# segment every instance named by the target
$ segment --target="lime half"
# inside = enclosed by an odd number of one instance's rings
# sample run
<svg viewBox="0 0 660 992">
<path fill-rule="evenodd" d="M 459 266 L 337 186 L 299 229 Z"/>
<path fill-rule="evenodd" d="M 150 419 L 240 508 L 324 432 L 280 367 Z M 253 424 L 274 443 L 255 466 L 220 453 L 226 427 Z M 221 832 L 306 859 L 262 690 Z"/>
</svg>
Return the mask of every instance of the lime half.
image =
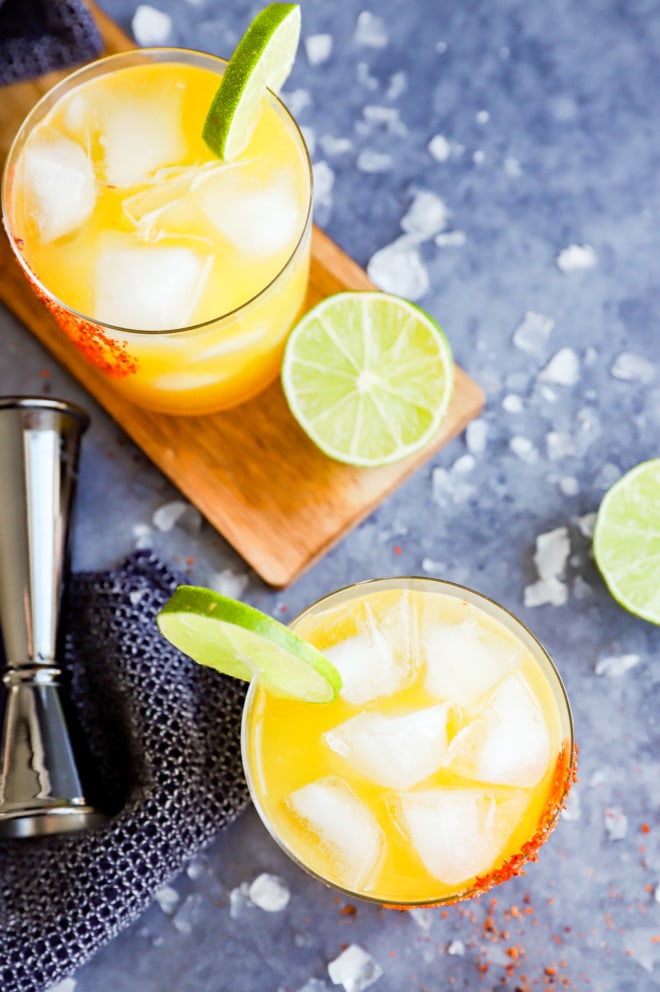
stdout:
<svg viewBox="0 0 660 992">
<path fill-rule="evenodd" d="M 354 466 L 380 466 L 400 460 L 425 445 L 436 433 L 447 411 L 453 391 L 454 367 L 450 346 L 441 328 L 429 315 L 405 299 L 378 291 L 344 292 L 326 298 L 303 317 L 289 336 L 282 366 L 282 386 L 292 414 L 309 437 L 326 455 Z"/>
<path fill-rule="evenodd" d="M 211 667 L 224 674 L 250 682 L 255 675 L 274 694 L 320 703 L 333 700 L 341 687 L 341 678 L 337 670 L 317 649 L 277 621 L 253 607 L 205 588 L 180 585 L 156 617 L 158 628 L 167 640 L 198 663 Z"/>
<path fill-rule="evenodd" d="M 598 510 L 593 540 L 594 557 L 612 596 L 626 609 L 644 619 L 660 625 L 660 458 L 642 462 L 620 478 L 605 495 Z"/>
<path fill-rule="evenodd" d="M 294 62 L 301 29 L 301 17 L 299 4 L 272 3 L 261 11 L 252 22 L 238 44 L 225 70 L 222 80 L 213 100 L 203 127 L 202 136 L 211 151 L 221 159 L 230 160 L 236 157 L 247 144 L 258 115 L 260 105 L 267 88 L 277 95 L 289 75 Z"/>
</svg>

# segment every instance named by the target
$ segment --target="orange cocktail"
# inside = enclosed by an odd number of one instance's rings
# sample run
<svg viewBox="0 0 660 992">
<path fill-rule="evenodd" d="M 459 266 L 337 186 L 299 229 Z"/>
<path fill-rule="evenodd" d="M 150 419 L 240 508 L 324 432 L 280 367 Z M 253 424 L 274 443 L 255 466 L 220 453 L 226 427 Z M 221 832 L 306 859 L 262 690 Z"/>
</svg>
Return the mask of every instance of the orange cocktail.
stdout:
<svg viewBox="0 0 660 992">
<path fill-rule="evenodd" d="M 315 876 L 343 892 L 391 905 L 406 906 L 451 902 L 477 894 L 517 872 L 535 853 L 554 825 L 569 787 L 575 761 L 570 709 L 559 675 L 538 641 L 507 611 L 475 592 L 439 580 L 394 578 L 358 584 L 330 595 L 306 610 L 291 627 L 321 650 L 342 674 L 343 687 L 336 700 L 323 706 L 274 696 L 254 681 L 247 697 L 243 726 L 244 763 L 253 800 L 269 831 L 290 856 Z"/>
<path fill-rule="evenodd" d="M 215 158 L 201 137 L 204 120 L 226 64 L 211 56 L 175 49 L 154 49 L 127 53 L 100 60 L 68 77 L 43 98 L 24 123 L 9 154 L 3 189 L 3 212 L 11 244 L 30 281 L 70 339 L 128 401 L 164 412 L 197 414 L 232 406 L 256 394 L 278 375 L 285 340 L 305 301 L 309 265 L 311 214 L 311 167 L 300 131 L 282 103 L 269 92 L 264 98 L 248 146 L 228 163 Z"/>
</svg>

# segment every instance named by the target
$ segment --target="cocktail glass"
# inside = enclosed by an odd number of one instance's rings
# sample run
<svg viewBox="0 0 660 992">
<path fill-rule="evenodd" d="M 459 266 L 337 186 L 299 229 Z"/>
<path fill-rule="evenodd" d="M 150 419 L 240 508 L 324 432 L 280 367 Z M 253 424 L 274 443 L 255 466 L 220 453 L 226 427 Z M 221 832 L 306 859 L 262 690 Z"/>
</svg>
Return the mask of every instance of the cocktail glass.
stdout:
<svg viewBox="0 0 660 992">
<path fill-rule="evenodd" d="M 500 605 L 475 591 L 439 579 L 413 578 L 376 579 L 346 587 L 317 601 L 294 620 L 291 628 L 321 649 L 342 673 L 343 690 L 333 702 L 323 705 L 273 697 L 255 679 L 247 693 L 242 726 L 243 762 L 253 803 L 271 836 L 293 860 L 315 878 L 348 896 L 401 908 L 452 903 L 475 896 L 518 873 L 537 853 L 554 827 L 573 779 L 576 759 L 571 712 L 561 678 L 546 651 L 525 625 Z"/>
<path fill-rule="evenodd" d="M 69 75 L 42 98 L 23 123 L 11 147 L 4 172 L 2 194 L 3 219 L 12 248 L 31 285 L 75 347 L 126 401 L 169 414 L 202 414 L 237 405 L 261 391 L 278 375 L 286 336 L 302 310 L 306 294 L 310 257 L 312 185 L 310 160 L 299 128 L 281 101 L 268 91 L 248 147 L 228 164 L 214 157 L 201 139 L 203 121 L 226 64 L 217 57 L 180 49 L 143 49 L 103 58 Z"/>
</svg>

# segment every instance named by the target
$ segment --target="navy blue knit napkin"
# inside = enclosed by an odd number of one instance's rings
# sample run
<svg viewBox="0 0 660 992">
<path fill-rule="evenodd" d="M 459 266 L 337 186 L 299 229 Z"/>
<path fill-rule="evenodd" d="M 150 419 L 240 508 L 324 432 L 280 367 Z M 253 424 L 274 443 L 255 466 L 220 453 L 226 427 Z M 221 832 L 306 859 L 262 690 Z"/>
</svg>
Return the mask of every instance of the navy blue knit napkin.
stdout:
<svg viewBox="0 0 660 992">
<path fill-rule="evenodd" d="M 90 60 L 100 55 L 103 49 L 103 42 L 90 11 L 82 0 L 0 0 L 0 86 L 36 77 L 50 71 L 67 68 Z"/>
<path fill-rule="evenodd" d="M 156 890 L 172 877 L 249 803 L 240 754 L 240 727 L 245 685 L 198 665 L 174 649 L 158 632 L 154 617 L 181 580 L 148 550 L 132 554 L 116 571 L 75 574 L 70 581 L 62 617 L 64 666 L 70 672 L 72 709 L 88 751 L 95 787 L 87 794 L 112 814 L 106 824 L 90 832 L 35 839 L 0 841 L 0 989 L 4 992 L 40 992 L 72 973 L 100 947 L 138 917 L 150 903 Z"/>
</svg>

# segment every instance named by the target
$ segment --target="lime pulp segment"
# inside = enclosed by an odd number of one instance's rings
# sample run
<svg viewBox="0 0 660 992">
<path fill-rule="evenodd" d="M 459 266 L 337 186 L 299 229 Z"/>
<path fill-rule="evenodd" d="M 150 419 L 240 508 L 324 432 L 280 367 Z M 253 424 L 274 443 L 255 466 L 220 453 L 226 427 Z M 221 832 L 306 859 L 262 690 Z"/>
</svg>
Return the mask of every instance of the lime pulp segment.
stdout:
<svg viewBox="0 0 660 992">
<path fill-rule="evenodd" d="M 612 596 L 626 609 L 644 619 L 660 625 L 660 458 L 641 463 L 620 478 L 605 495 L 598 510 L 593 541 L 594 557 Z"/>
<path fill-rule="evenodd" d="M 299 40 L 301 25 L 300 8 L 298 4 L 272 3 L 256 16 L 239 42 L 226 67 L 222 80 L 214 97 L 203 127 L 202 136 L 211 151 L 220 158 L 228 160 L 235 158 L 247 144 L 259 112 L 259 106 L 268 88 L 277 95 L 291 72 Z"/>
<path fill-rule="evenodd" d="M 208 666 L 224 674 L 247 681 L 257 676 L 272 693 L 313 702 L 328 702 L 334 699 L 341 686 L 341 679 L 336 669 L 317 649 L 282 624 L 255 608 L 205 588 L 180 585 L 157 616 L 157 624 L 164 637 L 180 650 L 200 664 Z"/>
<path fill-rule="evenodd" d="M 327 297 L 303 317 L 289 336 L 282 367 L 282 384 L 292 414 L 314 443 L 330 457 L 355 466 L 379 466 L 402 459 L 427 443 L 438 429 L 448 409 L 454 386 L 454 366 L 449 342 L 438 324 L 418 307 L 400 297 L 377 291 L 350 292 Z"/>
</svg>

